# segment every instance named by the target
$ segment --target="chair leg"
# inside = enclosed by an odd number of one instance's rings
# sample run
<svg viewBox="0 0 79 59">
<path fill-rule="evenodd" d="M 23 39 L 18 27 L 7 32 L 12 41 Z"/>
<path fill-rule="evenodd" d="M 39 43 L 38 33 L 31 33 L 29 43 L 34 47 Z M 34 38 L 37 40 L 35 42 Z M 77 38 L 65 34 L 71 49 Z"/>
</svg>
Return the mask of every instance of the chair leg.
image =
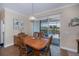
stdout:
<svg viewBox="0 0 79 59">
<path fill-rule="evenodd" d="M 24 49 L 19 48 L 19 54 L 20 56 L 24 56 L 27 55 L 26 51 L 22 50 Z"/>
<path fill-rule="evenodd" d="M 51 50 L 49 53 L 50 57 L 51 55 Z"/>
<path fill-rule="evenodd" d="M 48 56 L 49 51 L 48 49 L 45 53 L 45 56 Z"/>
<path fill-rule="evenodd" d="M 51 56 L 51 51 L 49 49 L 48 53 L 47 51 L 45 55 L 47 56 Z"/>
<path fill-rule="evenodd" d="M 49 49 L 45 54 L 47 57 L 48 55 L 51 56 L 51 50 Z"/>
</svg>

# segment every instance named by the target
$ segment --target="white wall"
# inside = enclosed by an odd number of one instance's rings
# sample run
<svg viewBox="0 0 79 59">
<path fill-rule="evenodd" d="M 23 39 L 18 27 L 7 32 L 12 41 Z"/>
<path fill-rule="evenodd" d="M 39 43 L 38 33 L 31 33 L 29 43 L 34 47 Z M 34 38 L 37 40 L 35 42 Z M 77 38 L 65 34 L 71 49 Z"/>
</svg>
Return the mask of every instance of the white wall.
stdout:
<svg viewBox="0 0 79 59">
<path fill-rule="evenodd" d="M 13 19 L 19 19 L 23 20 L 24 23 L 24 20 L 28 20 L 25 18 L 27 17 L 15 11 L 5 8 L 5 17 L 4 21 L 5 25 L 4 24 L 5 30 L 4 28 L 5 34 L 4 46 L 6 47 L 14 44 L 14 35 L 15 35 L 21 31 L 19 30 L 13 30 Z M 24 31 L 24 29 L 21 30 Z M 26 27 L 27 29 L 27 26 Z M 26 31 L 27 33 L 27 30 Z"/>
<path fill-rule="evenodd" d="M 71 19 L 75 17 L 79 17 L 79 5 L 75 6 L 66 8 L 63 9 L 61 16 L 61 30 L 60 28 L 61 32 L 59 33 L 61 33 L 60 37 L 61 36 L 60 44 L 61 42 L 60 46 L 65 49 L 71 50 L 77 52 L 77 44 L 76 39 L 78 39 L 79 37 L 78 38 L 79 34 L 78 35 L 79 31 L 79 26 L 73 27 L 69 27 L 68 25 Z"/>
<path fill-rule="evenodd" d="M 32 35 L 33 34 L 32 29 L 33 31 L 32 25 L 33 27 L 33 22 L 28 19 L 28 16 L 25 21 L 24 19 L 24 25 L 25 23 L 24 28 L 24 32 L 29 35 Z"/>
</svg>

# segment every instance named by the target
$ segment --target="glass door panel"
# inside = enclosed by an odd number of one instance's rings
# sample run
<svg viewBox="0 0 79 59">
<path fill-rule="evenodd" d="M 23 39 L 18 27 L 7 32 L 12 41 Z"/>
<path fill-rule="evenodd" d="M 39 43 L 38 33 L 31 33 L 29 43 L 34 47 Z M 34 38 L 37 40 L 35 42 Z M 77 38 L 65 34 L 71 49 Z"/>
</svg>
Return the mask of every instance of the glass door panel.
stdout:
<svg viewBox="0 0 79 59">
<path fill-rule="evenodd" d="M 48 22 L 49 26 L 48 30 L 49 34 L 48 32 L 49 37 L 51 34 L 53 37 L 53 43 L 54 45 L 58 45 L 59 47 L 60 43 L 60 39 L 59 34 L 60 36 L 60 29 L 59 31 L 60 27 L 60 23 L 59 19 L 53 18 L 49 18 L 49 24 Z"/>
<path fill-rule="evenodd" d="M 46 20 L 40 20 L 40 32 L 44 32 L 45 36 L 48 36 L 48 19 L 44 19 Z"/>
</svg>

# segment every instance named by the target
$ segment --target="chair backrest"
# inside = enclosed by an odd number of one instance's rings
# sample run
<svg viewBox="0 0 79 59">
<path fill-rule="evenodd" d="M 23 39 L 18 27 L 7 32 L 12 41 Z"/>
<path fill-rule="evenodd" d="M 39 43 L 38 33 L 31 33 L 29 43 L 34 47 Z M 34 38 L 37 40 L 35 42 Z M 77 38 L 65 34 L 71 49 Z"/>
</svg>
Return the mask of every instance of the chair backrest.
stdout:
<svg viewBox="0 0 79 59">
<path fill-rule="evenodd" d="M 16 46 L 20 47 L 20 37 L 18 36 L 15 37 L 16 42 Z"/>
<path fill-rule="evenodd" d="M 44 36 L 44 32 L 39 32 L 38 35 L 38 37 L 43 38 L 44 38 L 45 34 Z"/>
<path fill-rule="evenodd" d="M 51 46 L 52 40 L 52 36 L 48 39 L 50 40 L 49 43 L 48 48 L 49 54 L 51 57 Z"/>
<path fill-rule="evenodd" d="M 37 38 L 38 36 L 38 32 L 34 32 L 33 35 L 33 37 Z"/>
<path fill-rule="evenodd" d="M 52 44 L 52 41 L 53 39 L 51 35 L 49 39 L 49 41 L 50 39 L 49 44 Z"/>
<path fill-rule="evenodd" d="M 28 36 L 28 35 L 22 32 L 18 34 L 18 36 L 22 36 L 23 37 Z"/>
<path fill-rule="evenodd" d="M 22 55 L 27 55 L 26 48 L 26 46 L 23 42 L 22 36 L 17 36 L 18 40 L 17 38 L 17 45 L 19 46 L 17 46 L 19 50 L 21 56 Z"/>
<path fill-rule="evenodd" d="M 47 44 L 45 55 L 48 55 L 48 51 L 51 57 L 51 51 L 50 47 L 52 40 L 52 36 L 50 36 L 49 39 L 48 46 Z"/>
<path fill-rule="evenodd" d="M 20 47 L 24 45 L 23 43 L 23 39 L 22 38 L 24 37 L 17 35 L 16 38 L 16 46 L 20 48 Z"/>
</svg>

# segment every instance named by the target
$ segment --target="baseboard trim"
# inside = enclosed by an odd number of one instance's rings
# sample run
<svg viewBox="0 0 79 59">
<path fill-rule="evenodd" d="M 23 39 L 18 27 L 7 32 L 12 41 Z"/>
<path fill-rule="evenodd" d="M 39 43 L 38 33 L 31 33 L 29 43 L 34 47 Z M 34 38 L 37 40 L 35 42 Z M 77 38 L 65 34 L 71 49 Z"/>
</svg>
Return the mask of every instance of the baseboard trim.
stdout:
<svg viewBox="0 0 79 59">
<path fill-rule="evenodd" d="M 59 47 L 62 49 L 68 50 L 69 51 L 76 52 L 77 54 L 77 50 L 64 47 Z"/>
<path fill-rule="evenodd" d="M 5 45 L 4 46 L 5 48 L 11 46 L 15 44 L 13 43 Z"/>
</svg>

